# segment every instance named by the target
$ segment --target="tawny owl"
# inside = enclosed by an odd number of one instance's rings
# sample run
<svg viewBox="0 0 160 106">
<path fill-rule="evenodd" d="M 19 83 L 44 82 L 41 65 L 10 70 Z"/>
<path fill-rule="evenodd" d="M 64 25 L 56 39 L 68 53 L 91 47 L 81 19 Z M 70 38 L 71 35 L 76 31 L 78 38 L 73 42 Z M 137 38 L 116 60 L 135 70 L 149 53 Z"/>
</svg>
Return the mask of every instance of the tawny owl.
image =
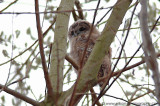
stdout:
<svg viewBox="0 0 160 106">
<path fill-rule="evenodd" d="M 87 44 L 87 41 L 89 34 L 91 26 L 91 23 L 88 22 L 84 20 L 79 20 L 77 21 L 70 26 L 68 36 L 70 44 L 70 46 L 71 50 L 70 55 L 76 63 L 80 66 L 81 61 L 83 56 L 83 53 Z M 103 62 L 100 68 L 98 75 L 97 74 L 98 79 L 101 78 L 105 77 L 111 70 L 111 47 L 108 53 L 107 52 L 104 58 Z M 91 34 L 90 38 L 88 42 L 88 46 L 84 59 L 82 66 L 83 67 L 92 51 L 93 48 L 95 43 L 96 43 L 97 38 L 100 36 L 100 32 L 97 30 L 95 26 L 94 26 L 92 31 Z M 99 83 L 100 86 L 104 85 L 103 84 L 104 80 Z M 77 74 L 79 73 L 77 72 L 76 72 Z"/>
</svg>

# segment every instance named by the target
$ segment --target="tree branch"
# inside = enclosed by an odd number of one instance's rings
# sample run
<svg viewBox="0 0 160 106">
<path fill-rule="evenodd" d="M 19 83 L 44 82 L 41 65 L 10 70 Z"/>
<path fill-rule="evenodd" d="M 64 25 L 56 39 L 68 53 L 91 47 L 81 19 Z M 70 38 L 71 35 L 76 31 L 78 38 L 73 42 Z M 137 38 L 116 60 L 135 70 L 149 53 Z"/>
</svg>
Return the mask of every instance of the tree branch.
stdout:
<svg viewBox="0 0 160 106">
<path fill-rule="evenodd" d="M 36 101 L 28 97 L 13 90 L 8 88 L 5 86 L 0 84 L 0 89 L 4 88 L 3 89 L 3 91 L 4 91 L 12 95 L 13 96 L 25 101 L 26 102 L 30 104 L 35 106 L 39 106 L 39 102 Z"/>
<path fill-rule="evenodd" d="M 92 104 L 97 98 L 97 97 L 93 88 L 90 89 L 90 90 L 92 97 Z M 96 101 L 97 106 L 102 106 L 98 100 L 97 103 Z"/>
<path fill-rule="evenodd" d="M 12 7 L 10 6 L 14 4 L 19 0 L 16 0 L 12 2 L 4 8 L 5 9 L 0 10 L 0 14 L 1 13 L 10 7 Z"/>
<path fill-rule="evenodd" d="M 83 10 L 79 9 L 75 10 L 72 8 L 69 9 L 71 10 L 67 10 L 55 11 L 41 12 L 4 12 L 0 13 L 1 14 L 19 14 L 17 15 L 24 14 L 36 14 L 37 13 L 42 14 L 55 13 L 69 13 L 73 11 L 94 11 L 97 9 L 81 9 Z M 103 7 L 99 8 L 98 9 L 98 10 L 102 10 L 111 8 L 112 6 L 104 8 Z"/>
<path fill-rule="evenodd" d="M 79 11 L 78 10 L 79 18 L 83 20 L 84 18 L 83 12 L 81 6 L 80 2 L 77 0 L 75 0 L 75 5 Z"/>
<path fill-rule="evenodd" d="M 148 22 L 147 4 L 147 0 L 140 0 L 141 6 L 141 10 L 139 14 L 140 23 L 142 36 L 143 44 L 143 48 L 145 56 L 145 60 L 148 67 L 152 70 L 153 74 L 153 78 L 155 85 L 155 92 L 157 93 L 155 93 L 159 104 L 160 102 L 160 75 L 158 67 L 158 63 L 156 59 L 156 55 L 154 47 L 152 43 L 152 38 L 151 40 L 149 29 L 147 24 Z M 160 106 L 160 104 L 158 105 Z"/>
<path fill-rule="evenodd" d="M 119 75 L 118 74 L 126 71 L 136 67 L 140 65 L 145 63 L 145 60 L 142 60 L 132 65 L 118 71 L 113 73 L 112 77 L 115 76 Z M 158 55 L 157 53 L 157 57 L 160 57 L 160 52 Z"/>
<path fill-rule="evenodd" d="M 48 96 L 52 96 L 53 94 L 52 86 L 49 78 L 48 71 L 46 63 L 44 51 L 43 44 L 43 36 L 40 23 L 40 18 L 38 13 L 36 13 L 36 20 L 37 26 L 38 36 L 39 44 L 40 52 L 42 63 L 44 75 L 45 79 L 48 92 Z M 38 12 L 39 12 L 39 7 L 38 0 L 35 0 L 35 11 Z"/>
<path fill-rule="evenodd" d="M 57 14 L 57 16 L 55 28 L 54 38 L 54 42 L 52 46 L 51 60 L 50 69 L 50 77 L 52 85 L 54 92 L 56 92 L 55 98 L 54 99 L 56 103 L 59 99 L 59 95 L 62 91 L 63 85 L 63 76 L 64 60 L 66 55 L 67 45 L 67 37 L 66 35 L 68 31 L 68 27 L 69 19 L 71 11 L 69 12 L 61 13 Z M 68 10 L 72 10 L 74 4 L 74 0 L 61 0 L 61 2 L 57 10 L 59 10 L 56 12 Z"/>
<path fill-rule="evenodd" d="M 72 64 L 72 65 L 77 71 L 79 68 L 79 67 L 70 56 L 69 58 L 69 55 L 66 55 L 65 58 L 68 62 Z"/>
</svg>

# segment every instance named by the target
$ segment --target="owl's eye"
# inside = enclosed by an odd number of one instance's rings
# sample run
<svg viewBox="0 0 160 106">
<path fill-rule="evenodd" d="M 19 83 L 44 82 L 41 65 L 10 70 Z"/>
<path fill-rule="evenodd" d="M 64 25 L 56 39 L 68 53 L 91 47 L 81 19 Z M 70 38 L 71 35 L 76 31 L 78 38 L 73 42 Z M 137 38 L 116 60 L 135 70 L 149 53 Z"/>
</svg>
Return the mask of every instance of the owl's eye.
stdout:
<svg viewBox="0 0 160 106">
<path fill-rule="evenodd" d="M 83 27 L 80 27 L 79 31 L 83 31 L 87 29 Z"/>
<path fill-rule="evenodd" d="M 74 33 L 75 32 L 71 31 L 71 35 L 74 35 Z"/>
</svg>

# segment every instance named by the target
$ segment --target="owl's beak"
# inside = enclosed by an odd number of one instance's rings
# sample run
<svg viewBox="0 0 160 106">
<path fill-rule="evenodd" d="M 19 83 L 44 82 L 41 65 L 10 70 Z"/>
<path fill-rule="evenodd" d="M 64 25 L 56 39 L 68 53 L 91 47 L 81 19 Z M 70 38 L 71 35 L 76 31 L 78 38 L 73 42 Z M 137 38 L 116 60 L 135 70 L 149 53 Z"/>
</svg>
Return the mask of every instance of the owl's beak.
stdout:
<svg viewBox="0 0 160 106">
<path fill-rule="evenodd" d="M 80 31 L 76 31 L 74 34 L 75 37 L 79 35 L 81 32 Z"/>
<path fill-rule="evenodd" d="M 77 32 L 76 34 L 75 32 L 73 36 L 75 37 L 78 36 Z"/>
<path fill-rule="evenodd" d="M 71 35 L 74 37 L 78 36 L 79 35 L 75 32 Z"/>
<path fill-rule="evenodd" d="M 79 31 L 74 31 L 76 32 L 72 32 L 71 35 L 74 37 L 78 36 L 81 32 Z"/>
</svg>

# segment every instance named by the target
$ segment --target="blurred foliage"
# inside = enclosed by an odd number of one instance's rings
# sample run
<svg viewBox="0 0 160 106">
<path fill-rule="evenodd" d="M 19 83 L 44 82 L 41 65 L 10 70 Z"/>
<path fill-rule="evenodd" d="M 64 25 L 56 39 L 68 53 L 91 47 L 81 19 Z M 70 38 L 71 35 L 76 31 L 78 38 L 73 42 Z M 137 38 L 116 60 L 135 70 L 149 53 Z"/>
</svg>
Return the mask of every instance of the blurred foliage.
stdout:
<svg viewBox="0 0 160 106">
<path fill-rule="evenodd" d="M 104 1 L 109 2 L 111 0 L 106 0 Z"/>
<path fill-rule="evenodd" d="M 96 0 L 85 0 L 85 3 L 89 3 L 93 1 L 98 1 Z"/>
<path fill-rule="evenodd" d="M 35 45 L 28 49 L 28 48 L 31 44 L 26 40 L 25 39 L 21 45 L 22 47 L 21 49 L 18 44 L 15 43 L 13 46 L 14 47 L 14 51 L 18 52 L 17 56 L 19 56 L 17 58 L 12 61 L 11 60 L 12 66 L 14 68 L 11 74 L 10 78 L 9 83 L 16 81 L 16 85 L 15 90 L 22 93 L 22 94 L 26 95 L 30 92 L 32 92 L 32 87 L 24 81 L 18 81 L 17 80 L 22 79 L 22 78 L 26 77 L 26 72 L 30 77 L 31 70 L 36 70 L 41 67 L 41 60 L 40 55 L 37 55 L 39 51 L 38 44 L 37 42 Z M 154 91 L 154 89 L 150 84 L 148 77 L 151 77 L 151 73 L 147 66 L 144 64 L 129 70 L 129 71 L 122 74 L 118 81 L 124 90 L 124 95 L 121 96 L 122 97 L 125 95 L 129 98 L 133 97 L 138 99 L 138 97 L 143 99 L 142 95 L 146 93 L 150 90 L 150 91 Z M 21 36 L 28 36 L 31 41 L 36 41 L 37 39 L 32 31 L 34 30 L 29 25 L 25 32 L 25 35 L 18 29 L 17 29 L 11 34 L 6 34 L 6 32 L 2 31 L 0 33 L 0 45 L 4 47 L 1 50 L 2 55 L 3 53 L 3 58 L 10 60 L 11 56 L 10 58 L 11 53 L 9 52 L 10 48 L 12 45 L 13 34 L 15 35 L 15 36 L 14 40 L 18 40 Z M 113 56 L 114 59 L 112 60 L 113 64 L 112 66 L 113 66 L 117 59 L 116 57 L 119 52 L 122 42 L 126 35 L 126 32 L 130 22 L 130 18 L 126 18 L 128 19 L 125 19 L 125 23 L 123 26 L 122 31 L 119 31 L 117 37 L 113 43 L 114 48 L 113 51 L 116 52 Z M 45 10 L 46 14 L 44 14 L 44 21 L 45 21 L 51 24 L 56 16 L 56 14 L 52 13 L 52 12 L 57 10 L 57 6 L 56 5 L 55 7 L 53 2 L 56 0 L 48 0 Z M 157 7 L 156 3 L 148 4 L 148 11 L 149 15 L 148 24 L 150 26 L 154 25 L 156 20 L 159 15 L 160 11 Z M 47 65 L 49 61 L 50 45 L 52 43 L 54 34 L 54 25 L 53 25 L 49 32 L 51 32 L 44 37 L 44 46 L 47 63 Z M 64 73 L 64 83 L 68 86 L 75 81 L 72 76 L 72 71 L 73 69 L 69 63 L 66 63 L 64 69 L 65 69 Z M 135 37 L 134 36 L 133 42 L 134 40 L 141 44 L 141 40 L 138 36 L 135 30 L 139 31 L 139 21 L 137 15 L 137 13 L 135 13 L 133 21 L 133 28 L 137 27 L 133 32 L 131 31 Z M 156 39 L 154 43 L 154 48 L 155 46 L 156 52 L 160 53 L 159 40 L 160 36 L 159 38 L 160 33 L 158 27 L 156 27 L 151 35 L 152 35 L 152 37 Z M 127 49 L 125 49 L 122 54 L 123 58 L 121 58 L 121 62 L 125 64 L 127 62 L 131 55 Z M 87 105 L 92 102 L 91 101 L 91 96 L 89 95 L 85 95 L 82 101 L 82 104 Z M 15 106 L 20 106 L 22 101 L 14 98 L 11 103 Z M 92 2 L 97 2 L 97 0 L 84 0 L 84 1 L 81 5 L 82 9 L 87 4 L 91 3 Z M 137 54 L 138 59 L 135 57 L 134 59 L 138 61 L 143 60 L 143 53 L 138 55 Z M 1 97 L 1 105 L 5 104 L 6 100 L 5 96 L 3 94 Z M 84 11 L 83 14 L 85 19 L 90 16 L 88 11 Z M 44 93 L 40 94 L 37 100 L 40 101 L 44 98 Z M 103 19 L 100 23 L 99 26 L 104 25 L 107 21 L 107 19 Z M 149 97 L 154 100 L 154 94 L 152 93 L 150 94 L 146 94 L 148 98 Z M 132 91 L 124 86 L 123 85 L 125 84 L 131 87 Z M 126 46 L 127 45 L 134 46 L 134 45 L 135 44 L 131 45 L 132 42 L 127 42 Z M 122 68 L 122 65 L 118 66 L 116 71 L 117 71 Z M 75 16 L 79 18 L 79 15 L 77 11 L 76 11 Z M 20 55 L 24 50 L 28 50 L 26 54 L 24 53 Z M 113 2 L 110 0 L 104 0 L 108 3 L 109 2 Z M 143 75 L 138 76 L 140 72 L 143 72 Z M 148 84 L 148 85 L 144 87 L 143 84 Z M 133 8 L 132 7 L 129 11 L 131 12 Z M 74 19 L 72 13 L 71 18 Z M 74 7 L 75 11 L 78 8 Z M 78 1 L 81 2 L 80 0 Z"/>
</svg>

